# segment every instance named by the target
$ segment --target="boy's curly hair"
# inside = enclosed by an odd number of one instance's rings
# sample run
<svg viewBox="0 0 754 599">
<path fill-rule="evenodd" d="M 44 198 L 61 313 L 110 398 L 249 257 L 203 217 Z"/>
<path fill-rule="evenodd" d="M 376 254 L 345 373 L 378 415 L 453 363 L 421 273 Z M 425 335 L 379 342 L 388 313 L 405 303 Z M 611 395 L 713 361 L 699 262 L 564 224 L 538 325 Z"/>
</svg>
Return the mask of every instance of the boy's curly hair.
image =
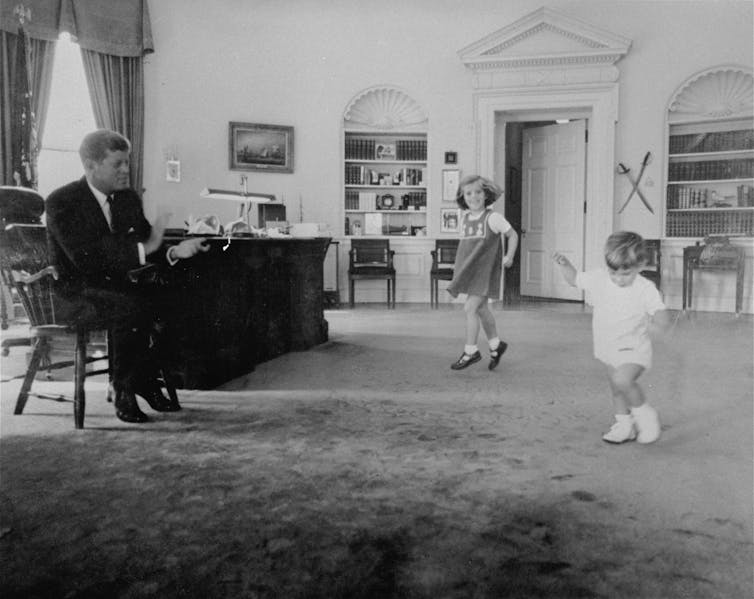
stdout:
<svg viewBox="0 0 754 599">
<path fill-rule="evenodd" d="M 502 195 L 503 191 L 496 183 L 491 180 L 479 175 L 466 175 L 459 183 L 456 195 L 456 202 L 459 207 L 467 211 L 469 208 L 464 198 L 464 187 L 472 183 L 480 182 L 482 188 L 485 194 L 485 206 L 491 205 Z"/>
<path fill-rule="evenodd" d="M 610 269 L 614 270 L 638 268 L 646 264 L 649 256 L 644 240 L 638 233 L 627 231 L 618 231 L 610 235 L 606 242 L 604 251 L 606 264 Z"/>
</svg>

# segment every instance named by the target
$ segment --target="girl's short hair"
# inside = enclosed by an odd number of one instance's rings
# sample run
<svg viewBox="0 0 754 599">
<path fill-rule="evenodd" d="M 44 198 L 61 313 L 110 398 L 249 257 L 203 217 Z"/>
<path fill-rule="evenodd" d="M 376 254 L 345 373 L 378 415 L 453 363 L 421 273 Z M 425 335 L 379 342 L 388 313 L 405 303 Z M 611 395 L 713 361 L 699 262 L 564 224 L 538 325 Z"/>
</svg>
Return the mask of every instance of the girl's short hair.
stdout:
<svg viewBox="0 0 754 599">
<path fill-rule="evenodd" d="M 485 206 L 491 205 L 502 195 L 503 191 L 496 183 L 480 175 L 466 175 L 459 183 L 456 195 L 456 202 L 459 207 L 467 211 L 469 208 L 464 198 L 464 187 L 474 183 L 479 182 L 485 194 Z"/>
<path fill-rule="evenodd" d="M 610 235 L 606 242 L 604 251 L 606 264 L 612 270 L 628 269 L 640 267 L 646 264 L 649 255 L 643 238 L 638 233 L 627 231 L 619 231 Z"/>
</svg>

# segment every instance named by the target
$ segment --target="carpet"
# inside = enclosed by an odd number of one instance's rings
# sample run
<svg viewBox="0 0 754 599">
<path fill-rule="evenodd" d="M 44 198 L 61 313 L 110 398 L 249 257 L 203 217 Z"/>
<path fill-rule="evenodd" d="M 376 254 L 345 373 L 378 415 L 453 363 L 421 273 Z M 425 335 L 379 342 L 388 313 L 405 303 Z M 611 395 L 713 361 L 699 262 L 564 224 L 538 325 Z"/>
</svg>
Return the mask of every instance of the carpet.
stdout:
<svg viewBox="0 0 754 599">
<path fill-rule="evenodd" d="M 591 356 L 590 315 L 543 310 L 495 312 L 502 337 L 511 345 L 496 371 L 489 372 L 484 361 L 458 373 L 448 368 L 462 350 L 463 314 L 456 310 L 328 310 L 331 341 L 308 351 L 286 354 L 213 391 L 181 391 L 182 412 L 155 414 L 147 425 L 127 425 L 115 419 L 96 382 L 88 384 L 87 429 L 74 432 L 70 405 L 31 399 L 24 416 L 12 416 L 13 383 L 2 384 L 0 550 L 3 598 L 365 598 L 369 599 L 542 598 L 728 598 L 752 596 L 752 321 L 723 315 L 684 316 L 656 347 L 655 367 L 642 380 L 663 421 L 663 436 L 656 444 L 609 446 L 599 438 L 612 420 L 609 392 L 601 367 Z"/>
</svg>

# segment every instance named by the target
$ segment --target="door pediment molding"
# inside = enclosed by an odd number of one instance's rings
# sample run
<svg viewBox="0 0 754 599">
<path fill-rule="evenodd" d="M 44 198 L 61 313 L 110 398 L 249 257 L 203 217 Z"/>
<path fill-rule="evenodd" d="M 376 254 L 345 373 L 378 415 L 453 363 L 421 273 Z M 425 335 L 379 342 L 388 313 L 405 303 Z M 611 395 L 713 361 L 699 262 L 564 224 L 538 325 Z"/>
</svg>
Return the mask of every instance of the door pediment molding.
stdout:
<svg viewBox="0 0 754 599">
<path fill-rule="evenodd" d="M 465 47 L 457 53 L 466 67 L 477 74 L 478 87 L 489 87 L 489 81 L 494 80 L 499 86 L 514 85 L 543 85 L 596 81 L 617 80 L 617 70 L 613 65 L 630 50 L 631 40 L 546 7 L 543 7 Z M 511 71 L 529 70 L 533 72 L 533 76 L 522 78 L 520 74 L 511 76 Z M 576 70 L 580 71 L 576 77 L 562 75 Z M 499 75 L 492 79 L 484 75 Z M 554 77 L 552 71 L 559 72 Z"/>
<path fill-rule="evenodd" d="M 543 7 L 458 51 L 459 58 L 472 73 L 471 83 L 476 134 L 477 172 L 492 176 L 504 172 L 505 164 L 497 159 L 496 144 L 496 126 L 503 126 L 512 113 L 529 114 L 533 111 L 567 114 L 578 111 L 588 118 L 589 139 L 586 160 L 586 207 L 584 237 L 584 267 L 588 269 L 603 263 L 603 242 L 614 229 L 615 128 L 618 114 L 619 69 L 614 65 L 630 51 L 631 40 L 546 7 Z"/>
</svg>

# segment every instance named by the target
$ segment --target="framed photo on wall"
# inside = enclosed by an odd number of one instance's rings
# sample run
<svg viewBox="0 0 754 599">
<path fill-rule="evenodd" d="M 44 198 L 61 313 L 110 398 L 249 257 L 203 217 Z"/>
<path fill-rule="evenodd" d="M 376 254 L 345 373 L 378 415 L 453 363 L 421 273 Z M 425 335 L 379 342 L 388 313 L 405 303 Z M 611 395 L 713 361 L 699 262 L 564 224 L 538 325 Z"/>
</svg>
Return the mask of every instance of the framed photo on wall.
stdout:
<svg viewBox="0 0 754 599">
<path fill-rule="evenodd" d="M 460 176 L 460 171 L 456 169 L 446 169 L 442 171 L 442 202 L 454 202 L 456 197 Z"/>
<path fill-rule="evenodd" d="M 285 173 L 293 173 L 293 127 L 286 126 L 233 122 L 229 122 L 229 170 L 248 170 Z"/>
<path fill-rule="evenodd" d="M 458 233 L 460 229 L 461 210 L 457 208 L 441 208 L 441 233 Z"/>
<path fill-rule="evenodd" d="M 180 182 L 181 178 L 181 168 L 180 161 L 176 160 L 167 160 L 166 163 L 166 180 L 169 182 Z"/>
</svg>

